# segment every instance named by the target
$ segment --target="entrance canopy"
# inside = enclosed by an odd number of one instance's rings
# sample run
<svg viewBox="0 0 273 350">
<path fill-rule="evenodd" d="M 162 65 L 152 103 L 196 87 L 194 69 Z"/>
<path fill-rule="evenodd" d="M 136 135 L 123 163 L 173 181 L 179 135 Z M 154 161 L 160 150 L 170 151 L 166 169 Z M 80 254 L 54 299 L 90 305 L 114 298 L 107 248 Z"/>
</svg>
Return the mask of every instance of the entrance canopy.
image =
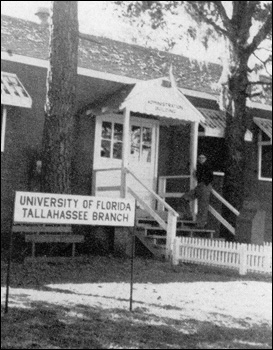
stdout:
<svg viewBox="0 0 273 350">
<path fill-rule="evenodd" d="M 256 117 L 254 118 L 254 122 L 271 140 L 272 143 L 272 120 L 261 118 Z"/>
<path fill-rule="evenodd" d="M 201 125 L 204 129 L 204 136 L 215 137 L 220 138 L 224 138 L 226 125 L 226 117 L 224 112 L 223 111 L 204 108 L 198 108 L 198 109 L 202 114 L 205 118 L 205 122 L 201 122 Z"/>
<path fill-rule="evenodd" d="M 18 78 L 16 74 L 4 72 L 1 72 L 1 104 L 6 105 L 8 105 L 20 107 L 31 108 L 32 104 L 32 100 L 30 96 Z"/>
<path fill-rule="evenodd" d="M 171 84 L 168 78 L 162 78 L 158 79 L 137 83 L 120 107 L 121 111 L 126 108 L 132 112 L 155 116 L 185 122 L 204 122 L 205 118 L 177 88 Z"/>
</svg>

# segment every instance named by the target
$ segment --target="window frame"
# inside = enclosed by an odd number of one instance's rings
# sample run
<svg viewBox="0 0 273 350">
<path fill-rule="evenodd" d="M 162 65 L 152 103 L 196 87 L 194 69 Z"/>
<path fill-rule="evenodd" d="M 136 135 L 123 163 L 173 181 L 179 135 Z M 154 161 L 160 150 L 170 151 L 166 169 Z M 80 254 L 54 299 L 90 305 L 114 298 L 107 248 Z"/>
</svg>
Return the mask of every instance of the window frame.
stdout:
<svg viewBox="0 0 273 350">
<path fill-rule="evenodd" d="M 122 135 L 123 133 L 123 124 L 117 121 L 113 120 L 109 121 L 103 120 L 101 123 L 101 127 L 100 144 L 100 148 L 102 144 L 102 141 L 106 141 L 110 142 L 110 147 L 109 151 L 110 155 L 109 157 L 105 157 L 100 154 L 100 158 L 114 160 L 122 160 L 123 141 L 123 136 L 121 140 L 115 140 L 115 125 L 121 125 L 122 127 Z M 103 124 L 104 122 L 106 123 L 110 123 L 111 125 L 111 134 L 109 139 L 105 138 L 103 138 L 102 133 L 103 128 Z M 121 144 L 122 146 L 121 154 L 121 158 L 118 158 L 114 157 L 114 145 L 116 144 Z"/>
<path fill-rule="evenodd" d="M 139 150 L 139 154 L 138 163 L 143 164 L 150 163 L 152 162 L 153 150 L 153 128 L 150 126 L 146 125 L 142 123 L 133 121 L 130 125 L 131 136 L 130 151 L 130 155 L 129 157 L 131 160 L 132 156 L 131 150 L 132 148 L 132 128 L 135 127 L 140 128 Z M 144 153 L 144 148 L 145 144 L 144 137 L 144 129 L 150 129 L 151 140 L 150 145 L 150 149 L 149 160 L 146 160 Z"/>
<path fill-rule="evenodd" d="M 258 140 L 258 179 L 259 181 L 263 181 L 272 182 L 272 175 L 271 178 L 262 176 L 262 154 L 263 146 L 271 146 L 272 148 L 272 140 L 264 141 L 262 139 L 263 131 L 261 130 L 259 131 Z"/>
</svg>

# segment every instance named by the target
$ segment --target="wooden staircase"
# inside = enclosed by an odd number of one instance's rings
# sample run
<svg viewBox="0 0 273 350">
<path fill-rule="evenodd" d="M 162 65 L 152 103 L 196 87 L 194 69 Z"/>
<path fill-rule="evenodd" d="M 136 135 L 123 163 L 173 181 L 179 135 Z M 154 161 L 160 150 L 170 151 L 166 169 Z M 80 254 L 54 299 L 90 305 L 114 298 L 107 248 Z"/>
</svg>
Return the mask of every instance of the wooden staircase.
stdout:
<svg viewBox="0 0 273 350">
<path fill-rule="evenodd" d="M 136 217 L 136 230 L 135 232 L 136 236 L 145 247 L 152 253 L 155 258 L 161 259 L 165 257 L 166 249 L 166 231 L 148 214 L 143 210 L 137 210 Z M 211 229 L 199 229 L 195 227 L 195 223 L 193 221 L 180 219 L 178 217 L 177 223 L 176 236 L 198 237 L 203 238 L 208 238 L 213 239 L 214 237 L 215 231 Z M 163 220 L 167 220 L 167 212 L 156 212 Z"/>
</svg>

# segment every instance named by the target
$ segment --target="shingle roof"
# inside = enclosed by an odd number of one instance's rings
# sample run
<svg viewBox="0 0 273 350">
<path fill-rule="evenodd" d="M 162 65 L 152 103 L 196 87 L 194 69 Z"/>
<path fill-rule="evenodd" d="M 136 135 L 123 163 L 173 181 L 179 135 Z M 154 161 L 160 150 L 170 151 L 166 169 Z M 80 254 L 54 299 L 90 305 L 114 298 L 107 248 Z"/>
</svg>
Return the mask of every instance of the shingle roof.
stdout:
<svg viewBox="0 0 273 350">
<path fill-rule="evenodd" d="M 221 66 L 213 63 L 202 65 L 197 61 L 181 56 L 161 51 L 154 49 L 150 49 L 113 40 L 101 37 L 97 37 L 90 35 L 82 35 L 86 39 L 80 39 L 79 54 L 79 66 L 85 68 L 143 80 L 155 79 L 163 76 L 168 75 L 170 64 L 173 64 L 173 71 L 179 87 L 216 94 L 212 87 L 219 79 L 221 72 Z M 48 30 L 36 23 L 3 15 L 1 17 L 1 50 L 24 56 L 47 60 L 49 56 L 49 35 Z"/>
<path fill-rule="evenodd" d="M 159 79 L 151 80 L 137 83 L 121 105 L 120 109 L 128 108 L 132 112 L 157 116 L 163 118 L 177 120 L 185 122 L 186 121 L 198 122 L 206 120 L 202 115 L 177 88 L 176 86 L 165 80 L 165 78 L 161 78 Z"/>
<path fill-rule="evenodd" d="M 261 118 L 255 117 L 254 119 L 254 123 L 271 139 L 272 142 L 272 120 Z"/>
<path fill-rule="evenodd" d="M 200 122 L 203 127 L 205 131 L 205 135 L 207 136 L 224 137 L 225 130 L 226 124 L 226 120 L 225 113 L 219 110 L 215 110 L 203 108 L 198 108 L 198 110 L 202 113 L 205 118 L 205 122 Z"/>
</svg>

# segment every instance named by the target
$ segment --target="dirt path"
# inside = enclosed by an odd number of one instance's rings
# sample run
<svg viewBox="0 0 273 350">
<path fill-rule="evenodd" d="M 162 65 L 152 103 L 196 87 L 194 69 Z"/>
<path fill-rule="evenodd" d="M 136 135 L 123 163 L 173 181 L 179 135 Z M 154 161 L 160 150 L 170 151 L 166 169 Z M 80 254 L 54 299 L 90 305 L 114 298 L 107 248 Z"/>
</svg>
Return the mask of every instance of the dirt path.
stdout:
<svg viewBox="0 0 273 350">
<path fill-rule="evenodd" d="M 10 312 L 2 318 L 2 348 L 91 348 L 174 349 L 189 348 L 193 349 L 204 348 L 241 348 L 266 349 L 271 348 L 272 302 L 272 285 L 269 281 L 245 277 L 241 278 L 237 275 L 186 265 L 174 269 L 165 263 L 140 260 L 136 261 L 134 290 L 133 291 L 133 312 L 129 313 L 130 277 L 130 261 L 117 259 L 95 258 L 91 263 L 72 266 L 38 266 L 25 271 L 26 277 L 20 282 L 21 273 L 17 269 L 13 276 L 14 283 L 10 291 Z M 1 296 L 3 305 L 6 289 L 2 287 Z M 27 279 L 32 273 L 33 278 L 27 283 Z"/>
</svg>

